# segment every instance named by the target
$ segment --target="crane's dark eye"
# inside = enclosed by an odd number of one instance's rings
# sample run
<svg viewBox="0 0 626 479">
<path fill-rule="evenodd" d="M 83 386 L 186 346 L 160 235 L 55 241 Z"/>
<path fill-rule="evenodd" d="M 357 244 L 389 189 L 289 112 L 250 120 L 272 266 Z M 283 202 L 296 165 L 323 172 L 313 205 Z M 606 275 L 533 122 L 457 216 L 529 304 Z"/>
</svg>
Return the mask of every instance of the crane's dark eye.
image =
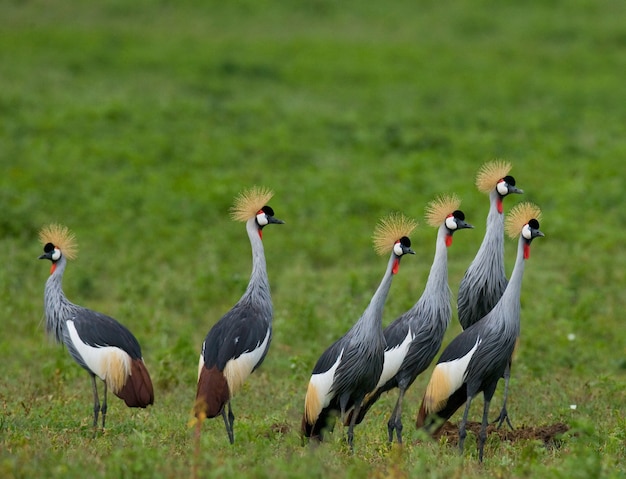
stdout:
<svg viewBox="0 0 626 479">
<path fill-rule="evenodd" d="M 270 216 L 274 216 L 274 210 L 269 206 L 267 205 L 260 209 L 267 215 Z"/>
<path fill-rule="evenodd" d="M 411 242 L 409 238 L 405 236 L 401 238 L 400 239 L 399 241 L 402 246 L 407 247 L 407 248 L 411 246 Z"/>
<path fill-rule="evenodd" d="M 516 183 L 514 177 L 508 175 L 503 178 L 503 179 L 507 184 L 511 186 L 515 186 Z"/>
<path fill-rule="evenodd" d="M 457 210 L 452 213 L 453 217 L 459 220 L 463 221 L 465 220 L 465 216 L 463 212 L 459 210 Z"/>
<path fill-rule="evenodd" d="M 54 249 L 54 245 L 51 243 L 47 243 L 44 247 L 44 251 L 45 253 L 49 253 L 53 251 Z"/>
<path fill-rule="evenodd" d="M 539 229 L 540 226 L 538 221 L 535 219 L 531 219 L 528 223 L 529 226 L 534 229 Z"/>
</svg>

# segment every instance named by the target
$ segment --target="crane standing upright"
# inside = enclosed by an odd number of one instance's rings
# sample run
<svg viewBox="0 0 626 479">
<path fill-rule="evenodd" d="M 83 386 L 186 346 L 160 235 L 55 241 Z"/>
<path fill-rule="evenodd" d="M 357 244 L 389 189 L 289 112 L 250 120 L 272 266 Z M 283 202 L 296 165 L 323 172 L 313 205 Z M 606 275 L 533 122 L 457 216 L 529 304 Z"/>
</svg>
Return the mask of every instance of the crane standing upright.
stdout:
<svg viewBox="0 0 626 479">
<path fill-rule="evenodd" d="M 510 194 L 522 194 L 523 190 L 516 187 L 515 179 L 509 175 L 511 164 L 501 160 L 497 160 L 483 164 L 476 177 L 476 185 L 478 190 L 489 195 L 490 205 L 486 223 L 486 231 L 480 247 L 474 259 L 466 271 L 460 283 L 457 300 L 459 321 L 464 330 L 485 316 L 495 305 L 502 295 L 507 285 L 504 263 L 504 226 L 503 199 Z M 503 405 L 497 421 L 499 427 L 505 420 L 512 429 L 506 406 L 510 373 L 510 362 L 504 372 L 505 384 Z"/>
<path fill-rule="evenodd" d="M 41 229 L 39 236 L 41 242 L 44 246 L 44 252 L 38 259 L 49 259 L 52 264 L 49 277 L 45 284 L 44 301 L 47 333 L 59 343 L 63 343 L 74 360 L 89 373 L 92 381 L 94 402 L 93 412 L 94 416 L 93 427 L 97 429 L 99 413 L 102 415 L 102 426 L 104 430 L 107 411 L 107 390 L 111 389 L 114 394 L 124 400 L 127 406 L 144 408 L 154 403 L 154 394 L 151 379 L 143 360 L 140 346 L 137 340 L 127 328 L 112 318 L 101 313 L 74 304 L 68 300 L 62 289 L 62 279 L 68 260 L 76 259 L 77 247 L 74 234 L 66 227 L 58 224 L 51 224 Z M 96 376 L 104 382 L 104 395 L 102 405 L 99 399 Z"/>
<path fill-rule="evenodd" d="M 380 254 L 391 253 L 384 277 L 363 314 L 349 331 L 334 343 L 321 355 L 314 368 L 309 382 L 305 399 L 302 432 L 304 437 L 322 441 L 326 427 L 332 429 L 336 416 L 340 414 L 342 421 L 353 407 L 353 419 L 349 424 L 347 437 L 349 446 L 353 449 L 353 431 L 360 407 L 365 396 L 375 388 L 383 368 L 385 342 L 382 330 L 382 313 L 394 275 L 398 272 L 401 258 L 406 254 L 414 254 L 408 236 L 418 224 L 399 213 L 385 218 L 378 224 L 374 234 L 375 249 Z"/>
<path fill-rule="evenodd" d="M 506 229 L 508 235 L 514 238 L 519 235 L 516 262 L 509 282 L 505 291 L 496 305 L 486 316 L 463 331 L 445 348 L 434 369 L 427 387 L 417 418 L 416 425 L 433 434 L 464 402 L 466 406 L 459 428 L 459 447 L 462 454 L 466 431 L 466 424 L 472 400 L 478 393 L 483 392 L 484 404 L 482 423 L 478 439 L 479 460 L 482 461 L 488 418 L 489 406 L 499 380 L 502 376 L 514 349 L 520 330 L 520 299 L 525 260 L 529 258 L 532 239 L 545 235 L 539 230 L 539 220 L 541 213 L 538 207 L 530 203 L 522 203 L 515 206 L 507 218 Z"/>
<path fill-rule="evenodd" d="M 456 195 L 439 196 L 426 206 L 426 220 L 429 225 L 438 229 L 434 259 L 423 294 L 413 307 L 400 316 L 384 329 L 384 335 L 387 345 L 385 350 L 383 371 L 375 390 L 366 396 L 356 423 L 360 423 L 371 406 L 378 400 L 382 393 L 398 387 L 399 391 L 398 399 L 388 422 L 389 443 L 393 441 L 395 431 L 398 443 L 402 443 L 402 404 L 405 392 L 415 380 L 430 364 L 439 350 L 452 314 L 450 289 L 448 283 L 447 258 L 447 249 L 452 243 L 453 235 L 458 229 L 473 228 L 473 226 L 465 222 L 465 214 L 459 210 L 460 201 Z"/>
<path fill-rule="evenodd" d="M 252 273 L 246 290 L 239 300 L 209 331 L 203 343 L 199 360 L 197 392 L 194 410 L 200 428 L 205 417 L 211 418 L 222 415 L 230 443 L 234 443 L 234 416 L 231 405 L 231 400 L 247 378 L 263 361 L 268 351 L 271 339 L 273 310 L 262 239 L 262 229 L 269 224 L 283 224 L 284 222 L 274 217 L 274 211 L 267 203 L 273 195 L 268 188 L 254 187 L 242 192 L 236 199 L 230 214 L 234 220 L 245 222 L 252 250 Z"/>
</svg>

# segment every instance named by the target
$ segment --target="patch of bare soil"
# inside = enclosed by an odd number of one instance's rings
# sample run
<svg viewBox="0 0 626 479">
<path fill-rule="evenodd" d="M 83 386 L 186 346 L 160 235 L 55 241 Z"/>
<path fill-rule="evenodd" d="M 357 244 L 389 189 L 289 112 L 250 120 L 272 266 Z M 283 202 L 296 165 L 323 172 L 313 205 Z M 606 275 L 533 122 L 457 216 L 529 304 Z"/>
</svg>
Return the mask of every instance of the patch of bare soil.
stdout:
<svg viewBox="0 0 626 479">
<path fill-rule="evenodd" d="M 490 424 L 487 428 L 487 436 L 498 435 L 500 440 L 514 442 L 521 440 L 538 440 L 543 442 L 546 447 L 551 448 L 559 448 L 562 442 L 560 435 L 569 430 L 569 425 L 562 423 L 556 423 L 551 425 L 537 426 L 524 426 L 512 430 L 504 425 L 499 429 L 494 425 Z M 458 444 L 459 438 L 459 431 L 458 424 L 453 424 L 447 421 L 438 432 L 433 436 L 437 439 L 444 437 L 452 444 Z M 466 430 L 478 435 L 481 425 L 479 422 L 468 422 L 466 426 Z"/>
</svg>

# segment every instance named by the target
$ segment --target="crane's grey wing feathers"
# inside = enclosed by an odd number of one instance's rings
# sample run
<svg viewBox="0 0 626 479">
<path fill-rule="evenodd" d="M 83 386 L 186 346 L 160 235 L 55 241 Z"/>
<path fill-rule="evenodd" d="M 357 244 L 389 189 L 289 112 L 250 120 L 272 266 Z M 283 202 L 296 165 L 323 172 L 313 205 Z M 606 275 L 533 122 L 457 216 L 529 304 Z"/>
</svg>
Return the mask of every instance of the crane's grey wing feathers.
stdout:
<svg viewBox="0 0 626 479">
<path fill-rule="evenodd" d="M 378 352 L 369 349 L 352 347 L 346 349 L 335 375 L 336 380 L 333 385 L 333 389 L 339 397 L 347 393 L 360 395 L 364 395 L 372 391 L 376 387 L 382 371 L 384 358 L 384 350 L 382 346 Z M 348 406 L 352 405 L 351 401 Z"/>
<path fill-rule="evenodd" d="M 216 365 L 219 370 L 223 370 L 227 362 L 255 349 L 264 341 L 269 328 L 271 336 L 271 312 L 267 313 L 263 308 L 256 308 L 249 305 L 244 307 L 236 305 L 219 320 L 208 332 L 204 342 L 203 356 L 206 367 L 210 368 Z M 262 362 L 265 356 L 266 350 L 257 366 Z"/>
<path fill-rule="evenodd" d="M 471 266 L 466 272 L 460 284 L 457 301 L 459 321 L 464 330 L 480 320 L 491 311 L 502 295 L 507 286 L 508 281 L 503 271 L 498 274 L 493 274 L 491 269 L 486 268 L 484 264 L 482 268 L 474 268 Z"/>
<path fill-rule="evenodd" d="M 328 348 L 324 352 L 320 357 L 317 362 L 311 374 L 319 374 L 327 372 L 336 362 L 342 351 L 345 345 L 344 339 L 343 337 L 336 341 Z"/>
<path fill-rule="evenodd" d="M 81 340 L 86 344 L 93 347 L 102 347 L 111 346 L 119 348 L 126 352 L 133 359 L 140 359 L 142 356 L 140 345 L 134 335 L 123 325 L 114 319 L 101 313 L 80 307 L 75 310 L 75 314 L 71 317 L 65 319 L 73 321 L 77 332 Z"/>
<path fill-rule="evenodd" d="M 443 351 L 436 364 L 452 361 L 464 356 L 470 352 L 474 348 L 482 333 L 481 325 L 478 323 L 465 330 L 454 338 Z"/>
</svg>

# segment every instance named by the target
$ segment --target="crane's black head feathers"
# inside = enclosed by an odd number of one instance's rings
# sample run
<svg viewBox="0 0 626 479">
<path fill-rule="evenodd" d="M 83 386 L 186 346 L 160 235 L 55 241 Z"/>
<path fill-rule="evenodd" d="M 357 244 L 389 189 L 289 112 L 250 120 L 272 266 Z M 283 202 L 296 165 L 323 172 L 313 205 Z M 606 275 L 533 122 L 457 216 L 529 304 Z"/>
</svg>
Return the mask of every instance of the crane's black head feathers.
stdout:
<svg viewBox="0 0 626 479">
<path fill-rule="evenodd" d="M 465 220 L 465 214 L 460 210 L 455 210 L 452 214 L 454 218 L 463 221 Z"/>
<path fill-rule="evenodd" d="M 511 186 L 515 186 L 516 183 L 514 177 L 509 175 L 508 175 L 503 178 L 503 179 L 507 184 Z"/>
<path fill-rule="evenodd" d="M 528 223 L 529 226 L 534 229 L 539 229 L 540 225 L 538 220 L 533 218 Z"/>
<path fill-rule="evenodd" d="M 261 209 L 266 215 L 270 216 L 274 216 L 274 210 L 268 205 L 266 205 L 261 208 Z"/>
<path fill-rule="evenodd" d="M 55 248 L 53 244 L 49 242 L 44 246 L 44 253 L 48 253 L 52 252 Z"/>
<path fill-rule="evenodd" d="M 408 237 L 404 236 L 402 237 L 401 237 L 399 241 L 402 246 L 409 248 L 411 247 L 411 241 Z"/>
</svg>

